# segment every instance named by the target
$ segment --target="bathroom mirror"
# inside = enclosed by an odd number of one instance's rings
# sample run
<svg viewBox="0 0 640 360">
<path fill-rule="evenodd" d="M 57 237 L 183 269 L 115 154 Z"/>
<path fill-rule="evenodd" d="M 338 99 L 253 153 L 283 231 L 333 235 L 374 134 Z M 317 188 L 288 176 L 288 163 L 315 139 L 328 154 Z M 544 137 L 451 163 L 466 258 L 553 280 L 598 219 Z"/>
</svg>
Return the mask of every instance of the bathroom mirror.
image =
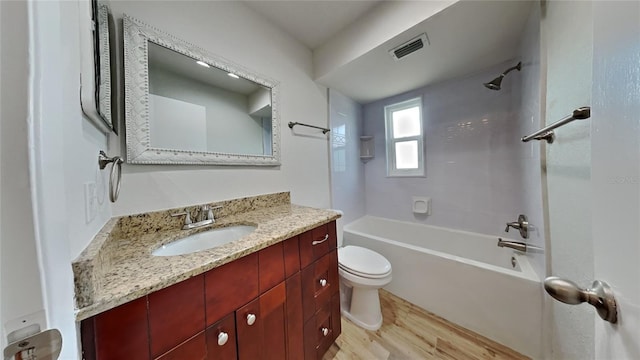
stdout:
<svg viewBox="0 0 640 360">
<path fill-rule="evenodd" d="M 125 14 L 124 20 L 125 107 L 127 162 L 137 164 L 251 165 L 274 166 L 279 164 L 279 126 L 277 92 L 277 83 L 187 42 L 165 33 Z"/>
<path fill-rule="evenodd" d="M 109 6 L 104 1 L 92 0 L 79 1 L 81 36 L 81 106 L 84 114 L 102 131 L 106 133 L 114 131 L 111 102 L 111 68 L 110 33 L 112 21 Z"/>
</svg>

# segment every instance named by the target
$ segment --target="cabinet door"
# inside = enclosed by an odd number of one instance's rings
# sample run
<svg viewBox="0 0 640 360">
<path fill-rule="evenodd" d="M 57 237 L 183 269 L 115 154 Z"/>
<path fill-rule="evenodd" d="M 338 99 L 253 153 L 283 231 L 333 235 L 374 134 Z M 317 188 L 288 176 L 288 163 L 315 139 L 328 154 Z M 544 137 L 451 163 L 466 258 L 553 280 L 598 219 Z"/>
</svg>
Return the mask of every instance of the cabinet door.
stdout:
<svg viewBox="0 0 640 360">
<path fill-rule="evenodd" d="M 336 294 L 316 312 L 312 318 L 307 321 L 304 326 L 304 335 L 305 341 L 304 346 L 305 360 L 317 359 L 320 360 L 341 332 L 339 294 Z"/>
<path fill-rule="evenodd" d="M 258 285 L 258 253 L 253 253 L 205 273 L 206 323 L 208 327 L 258 296 L 259 292 Z"/>
<path fill-rule="evenodd" d="M 285 274 L 286 278 L 288 278 L 296 273 L 300 271 L 300 266 L 299 243 L 298 236 L 285 240 L 283 244 L 285 268 Z"/>
<path fill-rule="evenodd" d="M 259 290 L 261 294 L 277 285 L 285 279 L 285 268 L 283 252 L 283 242 L 272 245 L 258 252 L 259 261 Z"/>
<path fill-rule="evenodd" d="M 204 331 L 205 327 L 204 296 L 204 275 L 199 275 L 148 295 L 148 306 L 151 349 L 151 357 L 155 358 L 163 354 L 197 334 Z M 202 341 L 202 352 L 204 352 L 204 341 Z"/>
<path fill-rule="evenodd" d="M 237 337 L 238 359 L 252 360 L 261 358 L 263 339 L 262 339 L 260 306 L 259 299 L 255 299 L 235 312 Z"/>
<path fill-rule="evenodd" d="M 304 342 L 303 329 L 304 321 L 302 311 L 302 285 L 300 273 L 299 272 L 287 279 L 286 285 L 287 289 L 286 309 L 287 311 L 287 358 L 290 360 L 300 360 L 304 359 L 304 350 L 303 346 Z"/>
<path fill-rule="evenodd" d="M 236 322 L 238 349 L 238 358 L 242 360 L 253 360 L 257 359 L 274 360 L 286 359 L 286 313 L 285 309 L 286 291 L 286 283 L 282 282 L 253 301 L 236 311 Z"/>
<path fill-rule="evenodd" d="M 208 328 L 207 327 L 206 334 L 208 360 L 237 360 L 236 338 L 235 315 L 236 314 L 232 313 Z"/>
<path fill-rule="evenodd" d="M 203 360 L 207 359 L 205 334 L 203 330 L 202 332 L 184 342 L 163 355 L 157 358 L 157 360 L 182 360 L 186 359 L 193 360 Z"/>
<path fill-rule="evenodd" d="M 100 314 L 84 321 L 93 321 L 95 337 L 96 360 L 149 359 L 149 335 L 147 323 L 147 297 L 143 297 Z"/>
</svg>

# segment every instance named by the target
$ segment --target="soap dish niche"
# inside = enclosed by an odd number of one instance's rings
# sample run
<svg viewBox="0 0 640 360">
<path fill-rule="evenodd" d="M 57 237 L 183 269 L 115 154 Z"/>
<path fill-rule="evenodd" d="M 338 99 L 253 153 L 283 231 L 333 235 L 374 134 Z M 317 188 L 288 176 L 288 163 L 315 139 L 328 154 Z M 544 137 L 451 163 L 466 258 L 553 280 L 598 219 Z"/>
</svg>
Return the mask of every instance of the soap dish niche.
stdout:
<svg viewBox="0 0 640 360">
<path fill-rule="evenodd" d="M 360 136 L 360 159 L 364 164 L 374 158 L 374 136 Z"/>
</svg>

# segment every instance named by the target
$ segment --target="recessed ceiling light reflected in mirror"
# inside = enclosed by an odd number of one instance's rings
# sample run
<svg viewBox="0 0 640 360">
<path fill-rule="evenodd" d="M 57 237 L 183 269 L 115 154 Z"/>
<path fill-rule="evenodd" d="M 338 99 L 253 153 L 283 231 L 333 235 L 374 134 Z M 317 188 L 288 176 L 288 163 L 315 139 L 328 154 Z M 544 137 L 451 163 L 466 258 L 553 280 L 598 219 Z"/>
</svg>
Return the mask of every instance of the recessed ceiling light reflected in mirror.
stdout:
<svg viewBox="0 0 640 360">
<path fill-rule="evenodd" d="M 206 63 L 202 61 L 196 61 L 197 64 L 207 68 L 211 68 L 209 67 L 211 66 Z"/>
<path fill-rule="evenodd" d="M 235 74 L 231 73 L 228 73 L 228 76 L 233 77 L 231 78 L 239 79 L 239 76 Z"/>
</svg>

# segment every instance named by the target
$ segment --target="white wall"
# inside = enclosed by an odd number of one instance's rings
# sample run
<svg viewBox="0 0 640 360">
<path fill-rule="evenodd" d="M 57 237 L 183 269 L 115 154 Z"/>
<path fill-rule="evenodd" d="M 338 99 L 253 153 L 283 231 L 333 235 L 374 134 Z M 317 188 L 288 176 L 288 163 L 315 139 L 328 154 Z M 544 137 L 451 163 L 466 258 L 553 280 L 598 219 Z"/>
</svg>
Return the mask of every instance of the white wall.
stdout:
<svg viewBox="0 0 640 360">
<path fill-rule="evenodd" d="M 364 135 L 375 135 L 375 158 L 365 165 L 366 191 L 366 214 L 405 221 L 411 221 L 487 234 L 505 236 L 504 227 L 506 222 L 515 220 L 522 209 L 521 190 L 521 162 L 514 151 L 521 145 L 518 124 L 520 72 L 511 73 L 505 78 L 501 91 L 492 91 L 482 86 L 518 61 L 513 60 L 472 75 L 433 85 L 372 103 L 364 105 Z M 423 96 L 423 126 L 425 134 L 425 161 L 426 177 L 399 178 L 386 176 L 384 106 L 416 97 Z M 432 198 L 432 215 L 413 215 L 411 200 L 412 196 L 428 196 Z M 512 230 L 508 237 L 519 240 L 519 235 Z"/>
<path fill-rule="evenodd" d="M 139 1 L 113 1 L 112 8 L 117 24 L 125 13 L 241 65 L 280 82 L 280 109 L 282 166 L 278 167 L 250 168 L 205 166 L 136 166 L 124 164 L 121 197 L 112 209 L 116 215 L 129 214 L 251 195 L 281 191 L 291 191 L 293 203 L 322 207 L 330 206 L 328 160 L 328 134 L 296 127 L 293 132 L 285 125 L 290 121 L 298 121 L 320 126 L 327 126 L 327 107 L 326 90 L 312 82 L 312 52 L 239 2 Z M 110 140 L 112 147 L 125 154 L 121 135 Z M 121 59 L 121 49 L 116 56 Z M 122 118 L 119 123 L 122 130 Z"/>
<path fill-rule="evenodd" d="M 58 328 L 63 332 L 64 344 L 62 359 L 77 359 L 77 336 L 73 313 L 73 279 L 70 263 L 86 246 L 101 227 L 112 215 L 107 197 L 105 172 L 99 172 L 97 165 L 98 150 L 105 149 L 110 156 L 122 153 L 122 119 L 119 124 L 120 136 L 111 136 L 110 142 L 82 114 L 79 101 L 79 78 L 78 3 L 69 1 L 30 2 L 33 30 L 33 115 L 32 140 L 34 144 L 33 167 L 35 183 L 36 229 L 43 267 L 44 292 L 49 326 Z M 112 2 L 114 12 L 119 19 L 124 8 L 130 14 L 252 69 L 281 82 L 281 122 L 301 120 L 320 126 L 326 125 L 326 90 L 315 85 L 311 79 L 311 52 L 258 17 L 242 4 L 227 2 L 181 2 Z M 329 207 L 327 136 L 295 137 L 284 125 L 282 138 L 282 166 L 274 168 L 124 166 L 123 183 L 119 201 L 112 207 L 117 215 L 278 191 L 292 191 L 293 200 L 298 203 L 323 207 Z M 83 184 L 92 181 L 98 183 L 99 197 L 98 217 L 89 223 L 85 222 Z M 15 30 L 1 32 L 13 38 Z M 5 141 L 3 130 L 2 146 L 13 144 Z M 29 214 L 17 220 L 31 219 Z M 3 308 L 7 305 L 3 290 Z M 237 24 L 250 24 L 239 29 Z M 2 192 L 2 201 L 9 200 Z M 2 265 L 8 264 L 3 257 Z"/>
<path fill-rule="evenodd" d="M 594 259 L 592 233 L 588 224 L 592 216 L 591 205 L 591 137 L 590 128 L 592 119 L 583 122 L 577 121 L 556 131 L 556 141 L 546 148 L 546 174 L 548 219 L 547 228 L 549 232 L 547 252 L 550 274 L 571 280 L 584 286 L 592 283 L 594 275 L 593 263 Z M 593 23 L 594 15 L 592 2 L 548 1 L 542 15 L 541 27 L 543 46 L 546 52 L 546 72 L 542 70 L 546 77 L 546 125 L 559 120 L 578 107 L 591 104 L 593 48 Z M 552 327 L 545 330 L 552 333 L 552 356 L 556 359 L 594 359 L 593 345 L 595 341 L 593 308 L 586 306 L 571 306 L 546 298 L 553 317 Z"/>
<path fill-rule="evenodd" d="M 47 325 L 44 318 L 30 320 L 30 315 L 44 310 L 31 202 L 29 171 L 28 132 L 29 127 L 28 108 L 28 85 L 29 65 L 27 61 L 28 47 L 28 14 L 26 2 L 13 2 L 1 1 L 0 6 L 0 174 L 0 318 L 1 333 L 0 348 L 4 348 L 7 342 L 6 336 L 9 332 L 37 322 L 43 330 Z"/>
<path fill-rule="evenodd" d="M 105 171 L 98 171 L 97 159 L 98 151 L 102 149 L 110 153 L 105 136 L 96 129 L 82 114 L 79 98 L 79 60 L 78 3 L 71 1 L 49 1 L 45 2 L 30 2 L 30 19 L 32 35 L 32 53 L 30 59 L 33 71 L 31 96 L 33 100 L 31 111 L 33 118 L 31 140 L 33 144 L 32 167 L 35 190 L 36 233 L 42 260 L 42 274 L 49 327 L 61 329 L 63 337 L 63 352 L 60 359 L 78 359 L 76 326 L 73 313 L 73 276 L 70 264 L 111 216 L 111 211 L 106 189 Z M 98 191 L 98 209 L 96 219 L 87 223 L 84 208 L 84 186 L 85 182 L 96 182 Z"/>
<path fill-rule="evenodd" d="M 352 221 L 365 215 L 365 189 L 364 166 L 360 159 L 360 137 L 362 133 L 362 108 L 360 104 L 332 89 L 329 89 L 329 105 L 331 136 L 331 188 L 332 208 L 344 211 L 344 216 L 337 221 L 339 244 L 342 245 L 342 227 Z"/>
<path fill-rule="evenodd" d="M 541 118 L 540 51 L 540 5 L 533 1 L 532 9 L 521 37 L 520 54 L 522 62 L 522 69 L 519 79 L 521 84 L 519 92 L 520 103 L 517 120 L 517 131 L 522 136 L 530 134 L 542 128 L 545 120 Z M 545 223 L 542 200 L 542 179 L 541 156 L 542 143 L 538 141 L 532 141 L 528 143 L 522 143 L 513 149 L 521 164 L 520 170 L 522 191 L 520 197 L 522 213 L 528 216 L 529 224 L 533 227 L 527 243 L 545 250 Z M 532 252 L 527 254 L 538 275 L 541 280 L 546 275 L 545 258 L 544 252 Z"/>
</svg>

